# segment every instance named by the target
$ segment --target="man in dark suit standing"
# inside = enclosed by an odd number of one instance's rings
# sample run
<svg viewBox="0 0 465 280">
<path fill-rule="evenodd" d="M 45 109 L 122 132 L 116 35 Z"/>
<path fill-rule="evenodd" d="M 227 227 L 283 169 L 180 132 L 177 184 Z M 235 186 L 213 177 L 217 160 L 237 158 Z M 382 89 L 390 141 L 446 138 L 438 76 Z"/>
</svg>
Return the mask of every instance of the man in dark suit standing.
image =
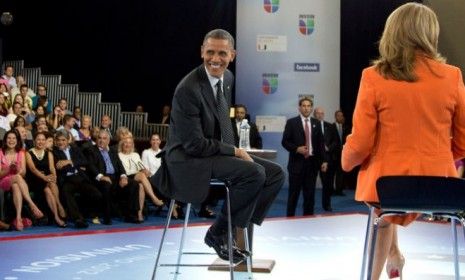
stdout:
<svg viewBox="0 0 465 280">
<path fill-rule="evenodd" d="M 92 185 L 86 173 L 87 160 L 86 159 L 77 146 L 71 145 L 69 144 L 70 134 L 65 130 L 58 130 L 55 135 L 55 140 L 56 146 L 53 152 L 57 173 L 57 182 L 60 189 L 60 193 L 64 199 L 69 217 L 74 220 L 75 226 L 77 228 L 87 228 L 88 224 L 84 219 L 79 209 L 75 196 L 78 192 L 83 197 L 90 201 L 91 207 L 95 209 L 102 196 L 96 187 Z"/>
<path fill-rule="evenodd" d="M 127 176 L 124 168 L 117 154 L 114 150 L 109 148 L 110 136 L 106 130 L 100 130 L 98 135 L 97 144 L 86 149 L 85 152 L 89 162 L 88 170 L 95 183 L 103 194 L 104 208 L 104 212 L 103 223 L 108 225 L 112 224 L 111 217 L 112 203 L 114 199 L 112 193 L 126 202 L 123 210 L 126 222 L 139 223 L 143 221 L 142 208 L 141 202 L 144 202 L 145 193 L 140 188 L 139 184 L 135 181 Z"/>
<path fill-rule="evenodd" d="M 314 110 L 314 116 L 320 123 L 324 141 L 324 149 L 326 157 L 328 161 L 328 165 L 326 173 L 319 169 L 319 173 L 322 184 L 322 206 L 325 211 L 332 211 L 331 202 L 331 195 L 333 190 L 336 160 L 336 154 L 338 146 L 337 132 L 335 127 L 331 123 L 324 121 L 325 114 L 324 109 L 320 107 L 316 107 Z"/>
<path fill-rule="evenodd" d="M 229 180 L 232 184 L 230 188 L 232 219 L 233 227 L 246 228 L 250 223 L 261 224 L 283 183 L 284 175 L 282 168 L 274 163 L 248 154 L 245 150 L 235 147 L 229 112 L 233 75 L 227 68 L 229 64 L 235 58 L 234 39 L 226 30 L 216 29 L 206 34 L 201 49 L 202 65 L 196 68 L 183 78 L 176 88 L 173 98 L 168 142 L 165 151 L 166 171 L 163 165 L 156 174 L 169 174 L 169 184 L 162 180 L 155 180 L 157 186 L 161 186 L 160 190 L 167 196 L 182 202 L 202 203 L 209 193 L 209 182 L 211 178 Z M 228 260 L 226 236 L 227 232 L 227 215 L 224 206 L 205 236 L 205 244 L 214 248 L 220 258 Z M 234 247 L 233 261 L 243 260 L 248 253 Z"/>
<path fill-rule="evenodd" d="M 239 140 L 240 126 L 243 120 L 246 119 L 247 114 L 247 110 L 246 106 L 238 103 L 235 107 L 235 118 L 232 118 L 231 120 L 233 128 L 234 138 L 236 148 L 239 146 Z M 250 125 L 249 136 L 250 143 L 250 147 L 254 149 L 262 149 L 262 139 L 259 133 L 256 125 L 248 120 L 248 124 Z"/>
<path fill-rule="evenodd" d="M 337 133 L 337 147 L 335 153 L 335 189 L 333 195 L 341 196 L 345 196 L 343 191 L 344 185 L 349 184 L 350 181 L 353 181 L 354 190 L 355 188 L 357 172 L 357 168 L 352 171 L 347 173 L 342 170 L 341 163 L 341 157 L 343 145 L 345 144 L 346 137 L 350 134 L 350 127 L 347 126 L 345 122 L 345 118 L 343 113 L 340 109 L 335 112 L 335 120 L 334 127 Z"/>
<path fill-rule="evenodd" d="M 302 190 L 304 202 L 303 203 L 303 215 L 313 215 L 314 211 L 314 201 L 316 180 L 319 170 L 326 172 L 328 165 L 324 151 L 324 141 L 319 121 L 310 117 L 313 107 L 313 101 L 306 97 L 299 100 L 299 107 L 300 115 L 290 119 L 286 122 L 282 140 L 282 145 L 289 153 L 288 169 L 289 177 L 289 191 L 287 209 L 287 216 L 295 216 L 295 212 L 301 189 Z"/>
</svg>

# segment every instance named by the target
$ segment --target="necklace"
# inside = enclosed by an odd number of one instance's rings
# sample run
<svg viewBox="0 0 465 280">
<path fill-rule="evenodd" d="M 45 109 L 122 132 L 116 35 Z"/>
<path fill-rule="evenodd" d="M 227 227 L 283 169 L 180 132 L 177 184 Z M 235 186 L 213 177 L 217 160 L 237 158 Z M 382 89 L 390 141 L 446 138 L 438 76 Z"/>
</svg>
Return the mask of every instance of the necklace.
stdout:
<svg viewBox="0 0 465 280">
<path fill-rule="evenodd" d="M 39 151 L 37 149 L 33 148 L 32 151 L 38 160 L 42 160 L 43 159 L 45 154 L 45 150 L 41 150 L 40 152 L 41 152 L 39 155 Z"/>
</svg>

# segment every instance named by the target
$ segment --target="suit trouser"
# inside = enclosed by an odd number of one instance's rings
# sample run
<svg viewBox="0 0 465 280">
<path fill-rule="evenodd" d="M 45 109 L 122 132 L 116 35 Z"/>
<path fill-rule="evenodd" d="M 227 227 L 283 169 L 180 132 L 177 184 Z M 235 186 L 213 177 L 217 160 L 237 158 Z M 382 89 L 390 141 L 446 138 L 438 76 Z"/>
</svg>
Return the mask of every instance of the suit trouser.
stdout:
<svg viewBox="0 0 465 280">
<path fill-rule="evenodd" d="M 335 167 L 333 162 L 329 162 L 328 167 L 326 172 L 319 171 L 320 178 L 322 183 L 322 207 L 325 209 L 331 207 L 331 195 L 333 190 L 335 171 Z"/>
<path fill-rule="evenodd" d="M 61 193 L 67 206 L 68 215 L 69 215 L 71 219 L 75 220 L 83 218 L 80 212 L 79 213 L 79 208 L 74 195 L 77 193 L 91 201 L 92 208 L 93 206 L 94 208 L 102 197 L 102 195 L 95 186 L 94 186 L 83 177 L 79 175 L 71 175 L 66 177 L 62 185 L 60 195 Z"/>
<path fill-rule="evenodd" d="M 105 175 L 111 177 L 112 183 L 104 181 L 98 181 L 98 189 L 102 192 L 103 198 L 103 206 L 104 218 L 109 219 L 111 218 L 112 207 L 114 200 L 116 197 L 120 200 L 125 201 L 125 206 L 123 210 L 123 215 L 127 216 L 136 215 L 138 210 L 140 210 L 139 199 L 139 190 L 140 186 L 137 182 L 130 178 L 128 178 L 128 183 L 125 187 L 121 188 L 119 185 L 119 178 L 115 176 L 111 175 Z"/>
<path fill-rule="evenodd" d="M 232 221 L 233 226 L 244 228 L 248 226 L 250 222 L 259 225 L 262 223 L 269 209 L 280 190 L 284 181 L 284 173 L 281 167 L 277 164 L 267 160 L 251 155 L 254 161 L 254 163 L 230 156 L 217 156 L 213 157 L 212 170 L 212 177 L 221 180 L 229 180 L 231 183 L 230 190 L 230 194 Z M 227 214 L 224 203 L 223 207 L 218 219 L 226 220 Z"/>
<path fill-rule="evenodd" d="M 344 183 L 345 178 L 345 175 L 341 165 L 341 158 L 339 157 L 335 162 L 335 184 L 334 193 L 339 194 L 343 192 L 345 181 Z"/>
<path fill-rule="evenodd" d="M 295 216 L 296 209 L 301 189 L 303 196 L 303 215 L 313 215 L 314 211 L 314 207 L 315 189 L 318 172 L 320 168 L 319 161 L 314 157 L 312 156 L 304 160 L 303 167 L 300 173 L 293 173 L 292 170 L 289 170 L 289 187 L 287 209 L 287 216 Z"/>
</svg>

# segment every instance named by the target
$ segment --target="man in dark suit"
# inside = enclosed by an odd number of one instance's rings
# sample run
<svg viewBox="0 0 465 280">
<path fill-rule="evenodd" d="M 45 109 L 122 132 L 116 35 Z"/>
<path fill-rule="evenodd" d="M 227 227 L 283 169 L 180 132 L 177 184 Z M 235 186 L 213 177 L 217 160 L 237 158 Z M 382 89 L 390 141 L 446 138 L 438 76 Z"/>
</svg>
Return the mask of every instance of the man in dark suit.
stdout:
<svg viewBox="0 0 465 280">
<path fill-rule="evenodd" d="M 184 202 L 200 203 L 204 201 L 209 191 L 209 182 L 211 178 L 229 180 L 232 184 L 230 188 L 232 219 L 233 226 L 240 228 L 248 227 L 250 222 L 260 225 L 283 183 L 284 175 L 282 168 L 275 163 L 249 155 L 246 151 L 235 147 L 229 112 L 233 74 L 226 68 L 235 57 L 234 38 L 225 30 L 217 29 L 211 31 L 205 36 L 201 49 L 202 64 L 184 77 L 177 87 L 173 98 L 169 138 L 165 151 L 166 170 L 163 164 L 157 173 L 162 178 L 169 177 L 169 184 L 162 180 L 156 181 L 155 185 L 160 186 L 163 194 L 174 199 Z M 227 218 L 224 206 L 205 236 L 205 243 L 214 249 L 222 259 L 228 260 L 226 237 L 227 229 Z M 233 255 L 234 262 L 243 260 L 248 253 L 235 247 Z"/>
<path fill-rule="evenodd" d="M 337 147 L 334 152 L 335 156 L 335 189 L 333 195 L 341 196 L 345 195 L 343 191 L 344 185 L 349 184 L 350 181 L 353 181 L 353 188 L 355 188 L 357 172 L 357 168 L 352 171 L 347 173 L 342 170 L 341 163 L 341 157 L 343 145 L 345 144 L 346 137 L 350 134 L 350 127 L 346 125 L 345 120 L 344 113 L 340 110 L 335 111 L 335 120 L 334 127 L 337 133 Z"/>
<path fill-rule="evenodd" d="M 88 201 L 90 202 L 90 206 L 95 209 L 102 195 L 94 185 L 92 185 L 86 173 L 87 160 L 86 159 L 78 147 L 69 144 L 70 134 L 65 130 L 58 130 L 55 135 L 55 141 L 56 145 L 53 152 L 57 173 L 57 182 L 60 189 L 60 193 L 63 197 L 66 204 L 69 217 L 74 220 L 75 227 L 80 228 L 87 228 L 88 225 L 80 212 L 75 196 L 78 193 Z"/>
<path fill-rule="evenodd" d="M 110 136 L 106 130 L 100 130 L 97 140 L 97 144 L 86 149 L 85 153 L 89 161 L 88 172 L 103 195 L 104 207 L 104 211 L 103 224 L 111 225 L 111 217 L 112 203 L 114 200 L 112 193 L 126 202 L 123 210 L 126 221 L 134 223 L 139 223 L 143 221 L 141 201 L 144 202 L 144 192 L 136 181 L 128 177 L 118 155 L 114 150 L 109 148 Z"/>
<path fill-rule="evenodd" d="M 320 107 L 316 107 L 314 110 L 314 117 L 320 122 L 320 126 L 322 131 L 324 142 L 324 149 L 326 157 L 328 161 L 328 165 L 326 173 L 319 169 L 319 173 L 322 184 L 322 206 L 325 211 L 332 211 L 331 202 L 331 195 L 333 190 L 336 160 L 336 152 L 338 148 L 338 144 L 337 133 L 336 129 L 331 123 L 324 121 L 325 114 L 324 109 Z"/>
<path fill-rule="evenodd" d="M 246 106 L 238 103 L 235 107 L 235 118 L 231 118 L 233 129 L 235 144 L 237 148 L 239 145 L 239 140 L 240 126 L 243 120 L 246 119 L 247 114 L 247 110 Z M 259 133 L 256 125 L 248 120 L 248 124 L 250 125 L 249 136 L 250 144 L 251 148 L 258 149 L 262 149 L 262 139 Z"/>
<path fill-rule="evenodd" d="M 305 96 L 299 102 L 299 107 L 300 115 L 290 119 L 286 122 L 282 140 L 282 145 L 289 153 L 288 169 L 289 177 L 289 191 L 287 207 L 287 216 L 295 216 L 295 212 L 301 189 L 303 196 L 303 215 L 313 215 L 314 211 L 314 200 L 316 180 L 319 170 L 326 172 L 328 164 L 324 150 L 324 141 L 319 121 L 310 117 L 313 107 L 313 101 Z"/>
</svg>

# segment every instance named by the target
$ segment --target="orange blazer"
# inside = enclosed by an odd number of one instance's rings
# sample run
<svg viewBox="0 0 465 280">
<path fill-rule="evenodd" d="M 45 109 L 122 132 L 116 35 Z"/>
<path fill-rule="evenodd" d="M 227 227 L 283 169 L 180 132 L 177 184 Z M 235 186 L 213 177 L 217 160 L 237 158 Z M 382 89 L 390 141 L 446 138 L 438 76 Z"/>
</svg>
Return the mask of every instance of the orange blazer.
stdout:
<svg viewBox="0 0 465 280">
<path fill-rule="evenodd" d="M 460 69 L 422 56 L 417 56 L 415 70 L 419 78 L 417 82 L 398 81 L 384 78 L 372 67 L 367 68 L 363 71 L 358 95 L 353 117 L 353 128 L 343 148 L 341 163 L 344 170 L 349 171 L 356 166 L 362 164 L 358 177 L 355 199 L 359 201 L 378 202 L 375 184 L 378 177 L 386 175 L 413 175 L 458 176 L 453 161 L 465 157 L 465 90 Z"/>
</svg>

